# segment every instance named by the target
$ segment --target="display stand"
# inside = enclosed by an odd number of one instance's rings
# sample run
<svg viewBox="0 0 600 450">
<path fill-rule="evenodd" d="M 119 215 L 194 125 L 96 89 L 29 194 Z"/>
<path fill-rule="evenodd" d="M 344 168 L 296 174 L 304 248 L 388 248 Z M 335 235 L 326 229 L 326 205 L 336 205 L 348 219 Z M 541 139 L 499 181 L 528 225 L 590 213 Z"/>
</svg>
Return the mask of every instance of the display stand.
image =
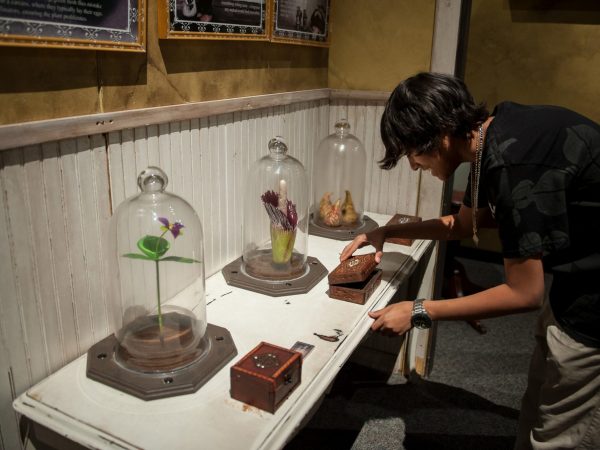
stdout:
<svg viewBox="0 0 600 450">
<path fill-rule="evenodd" d="M 261 279 L 244 272 L 242 258 L 237 259 L 223 268 L 222 273 L 225 280 L 229 285 L 271 296 L 280 296 L 304 294 L 310 291 L 322 279 L 327 275 L 328 271 L 319 260 L 313 257 L 308 257 L 306 266 L 307 268 L 306 273 L 300 274 L 296 278 L 277 281 L 273 281 L 274 277 L 267 279 Z"/>
<path fill-rule="evenodd" d="M 150 401 L 144 401 L 86 377 L 87 355 L 83 355 L 29 389 L 13 402 L 15 410 L 32 421 L 35 435 L 37 427 L 50 429 L 57 440 L 43 443 L 51 448 L 61 448 L 57 441 L 66 438 L 84 447 L 98 449 L 186 449 L 197 448 L 254 450 L 281 448 L 303 424 L 305 419 L 320 401 L 344 364 L 369 332 L 372 320 L 367 313 L 387 306 L 401 285 L 406 284 L 420 261 L 431 249 L 433 242 L 418 240 L 409 247 L 386 243 L 384 256 L 378 268 L 382 270 L 382 282 L 363 306 L 327 297 L 328 283 L 324 277 L 309 293 L 287 297 L 272 297 L 229 286 L 220 272 L 206 279 L 207 314 L 211 322 L 230 331 L 239 355 L 245 355 L 263 341 L 289 349 L 298 341 L 315 346 L 302 363 L 302 382 L 273 414 L 247 405 L 230 397 L 230 369 L 235 360 L 228 363 L 194 393 Z M 339 256 L 345 243 L 310 235 L 311 256 L 318 258 L 330 272 L 339 264 Z M 389 220 L 390 216 L 369 214 L 381 226 Z M 323 339 L 333 334 L 338 339 Z"/>
<path fill-rule="evenodd" d="M 363 224 L 359 227 L 353 227 L 344 225 L 340 225 L 340 227 L 334 228 L 320 225 L 314 222 L 312 217 L 309 226 L 309 234 L 326 238 L 345 241 L 354 239 L 357 235 L 369 232 L 378 227 L 378 224 L 371 218 L 365 215 L 363 218 Z"/>
<path fill-rule="evenodd" d="M 114 334 L 107 337 L 90 348 L 87 359 L 87 377 L 128 393 L 144 400 L 151 400 L 178 395 L 190 394 L 196 391 L 203 385 L 229 361 L 235 357 L 237 353 L 235 345 L 229 332 L 223 328 L 208 324 L 204 338 L 197 344 L 198 355 L 188 364 L 178 370 L 168 373 L 161 372 L 156 374 L 129 369 L 125 363 L 119 361 L 119 349 L 118 342 Z"/>
</svg>

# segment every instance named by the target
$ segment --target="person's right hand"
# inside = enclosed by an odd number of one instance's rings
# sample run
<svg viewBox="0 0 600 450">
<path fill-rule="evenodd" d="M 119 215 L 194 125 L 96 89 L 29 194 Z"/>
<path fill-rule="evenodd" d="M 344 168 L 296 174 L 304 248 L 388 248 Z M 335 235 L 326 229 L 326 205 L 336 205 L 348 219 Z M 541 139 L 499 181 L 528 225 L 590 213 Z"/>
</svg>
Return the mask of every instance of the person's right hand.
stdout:
<svg viewBox="0 0 600 450">
<path fill-rule="evenodd" d="M 356 250 L 370 244 L 374 246 L 376 251 L 375 258 L 376 262 L 379 263 L 383 254 L 383 246 L 385 239 L 385 232 L 382 226 L 368 233 L 359 235 L 349 244 L 344 248 L 340 256 L 340 261 L 343 261 L 351 257 Z"/>
</svg>

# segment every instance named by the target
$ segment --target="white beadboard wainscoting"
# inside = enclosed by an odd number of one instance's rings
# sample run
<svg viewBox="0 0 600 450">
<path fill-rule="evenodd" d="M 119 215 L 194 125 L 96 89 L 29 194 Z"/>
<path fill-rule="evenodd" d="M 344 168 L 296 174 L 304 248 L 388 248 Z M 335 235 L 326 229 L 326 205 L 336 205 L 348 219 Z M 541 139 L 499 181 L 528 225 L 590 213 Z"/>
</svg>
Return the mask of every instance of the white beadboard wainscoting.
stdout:
<svg viewBox="0 0 600 450">
<path fill-rule="evenodd" d="M 114 313 L 108 293 L 112 268 L 107 266 L 107 226 L 113 210 L 126 198 L 137 193 L 137 176 L 148 165 L 160 166 L 169 176 L 168 190 L 183 197 L 195 208 L 203 224 L 206 276 L 213 274 L 242 253 L 241 238 L 243 185 L 248 166 L 268 152 L 267 145 L 270 138 L 280 134 L 287 140 L 290 154 L 300 160 L 311 173 L 317 144 L 333 130 L 333 124 L 340 118 L 347 118 L 355 135 L 363 142 L 367 153 L 365 210 L 387 214 L 395 213 L 418 214 L 424 201 L 439 205 L 440 198 L 424 198 L 420 186 L 427 177 L 411 170 L 405 159 L 393 171 L 381 171 L 376 164 L 383 154 L 379 123 L 387 93 L 321 89 L 228 100 L 20 124 L 0 127 L 0 256 L 0 449 L 21 448 L 17 418 L 11 407 L 12 400 L 32 385 L 87 351 L 90 346 L 114 331 L 110 318 Z"/>
</svg>

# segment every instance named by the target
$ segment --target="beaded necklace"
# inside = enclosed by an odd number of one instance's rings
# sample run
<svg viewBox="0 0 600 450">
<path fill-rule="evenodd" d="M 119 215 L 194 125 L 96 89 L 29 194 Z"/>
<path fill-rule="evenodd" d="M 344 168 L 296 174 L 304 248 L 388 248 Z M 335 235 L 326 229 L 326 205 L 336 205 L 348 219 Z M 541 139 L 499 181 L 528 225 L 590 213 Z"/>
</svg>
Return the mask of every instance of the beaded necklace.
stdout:
<svg viewBox="0 0 600 450">
<path fill-rule="evenodd" d="M 483 124 L 480 124 L 478 128 L 478 139 L 476 147 L 475 161 L 471 165 L 470 177 L 471 185 L 472 216 L 473 241 L 477 247 L 478 245 L 479 239 L 477 234 L 478 230 L 477 222 L 478 196 L 480 175 L 482 154 L 484 137 L 483 130 Z"/>
</svg>

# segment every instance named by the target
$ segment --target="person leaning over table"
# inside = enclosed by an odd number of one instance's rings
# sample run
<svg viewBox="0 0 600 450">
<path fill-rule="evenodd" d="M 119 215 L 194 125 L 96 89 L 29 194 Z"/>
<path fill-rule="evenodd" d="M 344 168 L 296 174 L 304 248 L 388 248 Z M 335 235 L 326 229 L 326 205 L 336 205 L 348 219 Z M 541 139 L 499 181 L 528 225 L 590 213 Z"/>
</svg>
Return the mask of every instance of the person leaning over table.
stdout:
<svg viewBox="0 0 600 450">
<path fill-rule="evenodd" d="M 462 162 L 471 162 L 470 178 L 459 213 L 421 222 L 386 226 L 358 236 L 343 249 L 340 260 L 348 259 L 359 247 L 370 244 L 376 248 L 376 261 L 380 261 L 385 239 L 395 237 L 442 240 L 460 239 L 472 236 L 477 241 L 477 225 L 491 215 L 498 227 L 504 261 L 505 283 L 475 294 L 455 299 L 399 302 L 369 314 L 374 319 L 372 329 L 394 334 L 404 334 L 413 326 L 428 328 L 432 320 L 479 319 L 524 312 L 542 307 L 536 333 L 536 347 L 531 361 L 527 389 L 523 398 L 515 448 L 557 449 L 570 448 L 600 449 L 600 125 L 572 111 L 557 106 L 528 106 L 510 102 L 499 103 L 490 115 L 483 104 L 477 104 L 462 81 L 451 76 L 432 73 L 420 73 L 399 84 L 388 99 L 381 121 L 381 133 L 386 152 L 379 166 L 391 170 L 402 156 L 406 156 L 413 170 L 427 170 L 445 182 Z M 548 300 L 543 307 L 545 270 L 554 276 Z"/>
</svg>

